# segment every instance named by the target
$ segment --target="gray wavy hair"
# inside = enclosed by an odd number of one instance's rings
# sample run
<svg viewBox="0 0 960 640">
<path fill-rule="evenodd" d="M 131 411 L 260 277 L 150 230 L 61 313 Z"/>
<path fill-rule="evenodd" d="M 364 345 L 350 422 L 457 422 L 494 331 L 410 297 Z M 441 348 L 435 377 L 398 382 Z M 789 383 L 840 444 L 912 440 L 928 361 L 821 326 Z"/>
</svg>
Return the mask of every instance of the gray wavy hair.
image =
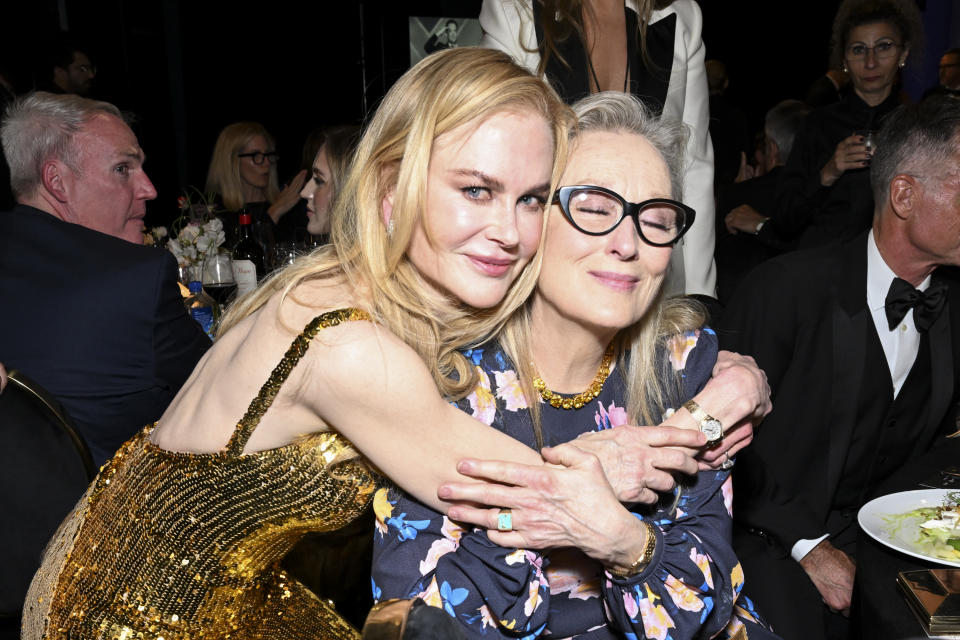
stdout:
<svg viewBox="0 0 960 640">
<path fill-rule="evenodd" d="M 8 107 L 0 132 L 4 154 L 10 169 L 12 190 L 16 197 L 30 196 L 41 184 L 43 163 L 54 158 L 61 160 L 76 173 L 79 166 L 79 150 L 72 144 L 74 135 L 89 121 L 100 114 L 112 115 L 122 119 L 122 113 L 112 104 L 88 99 L 72 94 L 61 95 L 44 92 L 33 92 L 14 102 Z"/>
<path fill-rule="evenodd" d="M 578 124 L 570 131 L 571 140 L 583 133 L 591 131 L 617 132 L 621 131 L 635 134 L 646 138 L 660 155 L 667 165 L 671 183 L 672 197 L 677 200 L 683 200 L 683 179 L 685 167 L 685 147 L 688 136 L 688 128 L 682 121 L 658 117 L 638 99 L 632 95 L 613 91 L 606 91 L 590 95 L 576 102 L 572 107 L 578 119 Z"/>
</svg>

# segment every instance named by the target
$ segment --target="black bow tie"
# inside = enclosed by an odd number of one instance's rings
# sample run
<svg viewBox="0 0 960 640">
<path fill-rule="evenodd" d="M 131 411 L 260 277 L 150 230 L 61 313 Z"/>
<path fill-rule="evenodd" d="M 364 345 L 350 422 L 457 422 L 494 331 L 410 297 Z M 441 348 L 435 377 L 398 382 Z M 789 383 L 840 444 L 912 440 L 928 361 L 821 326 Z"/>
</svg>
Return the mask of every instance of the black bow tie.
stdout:
<svg viewBox="0 0 960 640">
<path fill-rule="evenodd" d="M 946 301 L 947 287 L 941 283 L 932 285 L 924 292 L 919 291 L 906 281 L 899 278 L 894 278 L 889 289 L 885 302 L 885 311 L 890 330 L 894 329 L 903 319 L 909 310 L 913 308 L 916 328 L 921 333 L 925 333 L 940 314 Z"/>
</svg>

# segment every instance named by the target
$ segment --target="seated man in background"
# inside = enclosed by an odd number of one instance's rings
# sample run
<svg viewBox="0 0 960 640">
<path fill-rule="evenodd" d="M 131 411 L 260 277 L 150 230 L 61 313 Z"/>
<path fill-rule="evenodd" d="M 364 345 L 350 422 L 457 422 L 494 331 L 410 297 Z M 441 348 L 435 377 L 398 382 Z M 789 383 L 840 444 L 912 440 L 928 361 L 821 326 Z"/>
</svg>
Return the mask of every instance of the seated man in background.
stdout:
<svg viewBox="0 0 960 640">
<path fill-rule="evenodd" d="M 766 113 L 764 131 L 764 153 L 765 165 L 761 176 L 722 187 L 719 192 L 715 255 L 718 273 L 718 298 L 725 305 L 747 272 L 755 266 L 786 249 L 777 230 L 777 222 L 769 217 L 776 207 L 776 189 L 781 167 L 786 164 L 795 137 L 810 109 L 799 100 L 784 100 L 773 107 Z"/>
<path fill-rule="evenodd" d="M 849 242 L 777 257 L 756 268 L 743 282 L 724 313 L 717 331 L 722 348 L 753 356 L 769 377 L 774 409 L 759 426 L 752 446 L 740 453 L 735 472 L 734 547 L 753 586 L 751 594 L 772 625 L 786 640 L 846 637 L 845 613 L 849 611 L 854 580 L 858 509 L 873 496 L 880 482 L 907 462 L 944 443 L 943 437 L 956 431 L 955 415 L 960 378 L 960 283 L 945 265 L 960 266 L 960 101 L 941 97 L 892 112 L 881 130 L 870 169 L 875 208 L 872 229 Z"/>
<path fill-rule="evenodd" d="M 38 92 L 22 99 L 9 107 L 0 134 L 11 173 L 11 187 L 19 205 L 0 215 L 0 300 L 4 301 L 0 322 L 0 353 L 7 368 L 21 370 L 60 401 L 89 445 L 95 464 L 102 464 L 128 437 L 160 416 L 211 343 L 197 323 L 187 315 L 177 284 L 176 263 L 168 252 L 141 245 L 145 203 L 157 195 L 143 168 L 144 153 L 115 106 L 74 96 Z"/>
<path fill-rule="evenodd" d="M 47 64 L 45 70 L 46 75 L 39 84 L 40 89 L 58 94 L 73 94 L 84 96 L 89 94 L 96 75 L 96 67 L 87 52 L 85 46 L 63 33 L 57 40 L 49 45 L 45 57 Z"/>
</svg>

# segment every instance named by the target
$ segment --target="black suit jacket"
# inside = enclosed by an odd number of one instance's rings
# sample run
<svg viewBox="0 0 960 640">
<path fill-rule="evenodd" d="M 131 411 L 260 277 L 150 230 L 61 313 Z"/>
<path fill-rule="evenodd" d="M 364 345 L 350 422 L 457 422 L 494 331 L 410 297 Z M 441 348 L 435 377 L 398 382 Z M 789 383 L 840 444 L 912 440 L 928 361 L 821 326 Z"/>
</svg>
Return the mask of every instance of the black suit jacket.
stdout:
<svg viewBox="0 0 960 640">
<path fill-rule="evenodd" d="M 0 217 L 0 362 L 23 371 L 60 400 L 90 446 L 96 464 L 102 463 L 142 426 L 158 419 L 211 343 L 197 323 L 188 316 L 177 286 L 176 264 L 169 252 L 138 245 L 64 221 L 32 207 L 20 205 Z"/>
<path fill-rule="evenodd" d="M 857 416 L 857 404 L 862 377 L 886 373 L 864 370 L 865 353 L 873 322 L 866 303 L 866 233 L 847 243 L 781 256 L 761 265 L 746 279 L 723 315 L 718 331 L 721 347 L 753 356 L 767 374 L 773 394 L 773 411 L 757 429 L 754 443 L 738 455 L 734 517 L 739 523 L 774 534 L 788 551 L 798 539 L 814 539 L 827 532 L 826 522 L 850 446 Z M 933 278 L 950 286 L 948 305 L 929 331 L 932 374 L 927 423 L 909 455 L 914 457 L 927 450 L 939 436 L 955 431 L 956 381 L 960 380 L 960 284 L 951 276 L 938 269 Z"/>
</svg>

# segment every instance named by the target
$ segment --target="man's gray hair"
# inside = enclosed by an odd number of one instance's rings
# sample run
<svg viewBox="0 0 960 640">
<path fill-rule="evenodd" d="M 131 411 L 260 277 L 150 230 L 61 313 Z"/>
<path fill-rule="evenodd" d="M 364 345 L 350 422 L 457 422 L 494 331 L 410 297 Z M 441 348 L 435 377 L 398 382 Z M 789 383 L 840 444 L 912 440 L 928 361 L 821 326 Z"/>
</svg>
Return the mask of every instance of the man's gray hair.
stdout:
<svg viewBox="0 0 960 640">
<path fill-rule="evenodd" d="M 97 115 L 107 114 L 122 118 L 121 112 L 112 104 L 88 99 L 72 94 L 61 95 L 44 92 L 34 92 L 15 101 L 7 109 L 0 132 L 4 154 L 10 169 L 12 191 L 17 197 L 30 196 L 41 185 L 43 164 L 50 159 L 59 159 L 76 172 L 79 166 L 79 151 L 72 143 L 74 135 L 88 122 Z"/>
<path fill-rule="evenodd" d="M 905 174 L 927 179 L 943 175 L 945 170 L 956 169 L 954 161 L 960 148 L 960 99 L 950 96 L 931 96 L 916 105 L 901 106 L 887 116 L 876 138 L 876 150 L 871 160 L 870 175 L 875 202 L 878 210 L 888 203 L 890 183 L 897 174 Z"/>
<path fill-rule="evenodd" d="M 770 109 L 765 116 L 765 134 L 777 145 L 778 153 L 778 164 L 785 164 L 791 152 L 795 137 L 810 110 L 807 104 L 799 100 L 790 99 L 782 101 Z"/>
<path fill-rule="evenodd" d="M 578 118 L 577 124 L 571 131 L 571 139 L 576 138 L 579 134 L 590 131 L 625 132 L 642 136 L 656 149 L 667 165 L 670 177 L 672 197 L 677 200 L 682 200 L 684 169 L 684 151 L 688 133 L 687 127 L 681 121 L 658 117 L 634 96 L 621 92 L 607 91 L 590 95 L 576 102 L 572 107 Z"/>
</svg>

